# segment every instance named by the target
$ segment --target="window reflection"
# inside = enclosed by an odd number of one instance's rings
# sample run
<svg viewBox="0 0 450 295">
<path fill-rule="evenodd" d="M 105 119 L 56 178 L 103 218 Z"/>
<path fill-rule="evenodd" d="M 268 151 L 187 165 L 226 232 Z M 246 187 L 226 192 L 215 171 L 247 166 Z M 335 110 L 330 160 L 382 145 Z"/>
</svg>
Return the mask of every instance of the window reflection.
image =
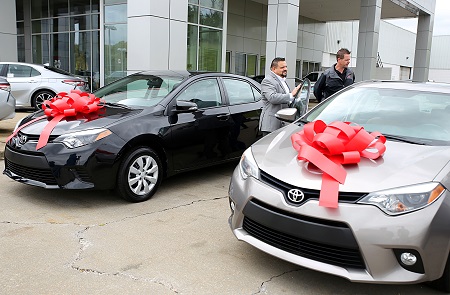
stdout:
<svg viewBox="0 0 450 295">
<path fill-rule="evenodd" d="M 72 31 L 74 31 L 87 30 L 91 28 L 91 24 L 90 22 L 91 18 L 90 15 L 84 15 L 80 16 L 72 17 L 70 19 L 70 26 Z"/>
<path fill-rule="evenodd" d="M 66 0 L 50 0 L 50 6 L 49 4 L 50 12 L 50 16 L 53 17 L 63 16 L 68 15 L 68 1 Z"/>
<path fill-rule="evenodd" d="M 198 30 L 198 26 L 188 25 L 187 46 L 187 69 L 190 70 L 197 70 L 197 52 Z"/>
<path fill-rule="evenodd" d="M 188 22 L 193 24 L 188 24 L 187 41 L 187 70 L 194 70 L 221 71 L 222 40 L 223 16 L 223 4 L 223 0 L 189 0 L 188 13 Z M 210 27 L 219 28 L 214 29 Z"/>
<path fill-rule="evenodd" d="M 32 62 L 39 64 L 47 64 L 75 74 L 83 76 L 88 79 L 92 90 L 94 90 L 99 87 L 100 60 L 99 59 L 100 44 L 99 31 L 100 27 L 99 22 L 99 6 L 100 0 L 29 0 L 31 11 L 31 34 Z M 25 51 L 23 42 L 18 45 L 18 61 L 25 61 L 24 52 Z M 16 10 L 21 7 L 21 1 L 16 1 Z"/>
<path fill-rule="evenodd" d="M 200 11 L 200 24 L 204 25 L 218 28 L 222 28 L 223 22 L 223 13 L 216 10 L 211 9 L 201 8 Z"/>
<path fill-rule="evenodd" d="M 222 0 L 200 0 L 200 5 L 203 6 L 220 10 L 223 10 L 224 6 L 224 1 Z"/>
<path fill-rule="evenodd" d="M 36 35 L 32 37 L 32 43 L 33 61 L 34 63 L 41 64 L 49 63 L 50 65 L 50 49 L 49 45 L 50 43 L 50 39 L 48 34 L 45 34 L 41 35 Z"/>
<path fill-rule="evenodd" d="M 116 24 L 114 25 L 105 25 L 105 84 L 108 84 L 114 81 L 127 75 L 127 24 Z"/>
<path fill-rule="evenodd" d="M 198 23 L 198 6 L 193 5 L 189 5 L 188 8 L 188 22 L 193 23 Z"/>
<path fill-rule="evenodd" d="M 31 2 L 31 18 L 34 19 L 40 18 L 44 18 L 49 16 L 48 7 L 48 0 L 34 0 L 29 2 Z M 18 1 L 16 2 L 21 2 L 19 1 Z"/>
<path fill-rule="evenodd" d="M 105 6 L 105 23 L 126 23 L 127 21 L 127 4 L 121 4 L 119 5 L 115 5 Z"/>
<path fill-rule="evenodd" d="M 70 14 L 74 15 L 79 14 L 85 14 L 90 13 L 90 0 L 71 0 L 69 1 L 70 7 Z"/>
<path fill-rule="evenodd" d="M 199 70 L 214 71 L 220 70 L 221 66 L 222 39 L 222 31 L 204 27 L 199 27 L 199 59 L 198 68 Z"/>
</svg>

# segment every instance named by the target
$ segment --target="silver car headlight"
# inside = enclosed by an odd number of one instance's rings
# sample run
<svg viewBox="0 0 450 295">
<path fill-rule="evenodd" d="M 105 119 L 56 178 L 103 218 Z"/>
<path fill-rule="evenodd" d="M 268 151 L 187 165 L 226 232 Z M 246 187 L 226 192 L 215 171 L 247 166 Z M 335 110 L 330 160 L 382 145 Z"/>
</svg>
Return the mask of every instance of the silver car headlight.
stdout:
<svg viewBox="0 0 450 295">
<path fill-rule="evenodd" d="M 255 179 L 259 179 L 259 169 L 254 158 L 250 148 L 248 148 L 243 154 L 239 163 L 239 168 L 240 174 L 243 179 L 247 179 L 249 177 L 254 177 Z"/>
<path fill-rule="evenodd" d="M 425 183 L 388 190 L 375 192 L 369 194 L 357 202 L 363 204 L 370 204 L 379 207 L 381 210 L 390 215 L 397 215 L 414 211 L 425 207 L 432 203 L 441 196 L 445 189 L 440 183 L 432 182 L 428 183 Z"/>
<path fill-rule="evenodd" d="M 63 144 L 70 149 L 79 147 L 93 143 L 112 134 L 110 130 L 102 128 L 93 129 L 76 132 L 71 133 L 62 135 L 56 138 L 53 142 L 59 142 Z"/>
</svg>

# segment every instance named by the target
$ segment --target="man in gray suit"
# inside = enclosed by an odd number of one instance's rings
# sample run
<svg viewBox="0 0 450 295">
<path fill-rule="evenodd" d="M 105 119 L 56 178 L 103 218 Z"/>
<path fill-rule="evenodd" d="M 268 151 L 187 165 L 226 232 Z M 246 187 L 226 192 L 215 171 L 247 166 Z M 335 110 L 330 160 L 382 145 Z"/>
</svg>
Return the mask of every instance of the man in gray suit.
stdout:
<svg viewBox="0 0 450 295">
<path fill-rule="evenodd" d="M 265 77 L 261 84 L 262 94 L 262 100 L 264 104 L 260 118 L 259 127 L 263 135 L 264 136 L 281 127 L 281 121 L 276 118 L 275 114 L 293 100 L 302 85 L 297 86 L 291 92 L 286 82 L 287 70 L 287 64 L 284 57 L 276 57 L 271 64 L 271 71 Z"/>
</svg>

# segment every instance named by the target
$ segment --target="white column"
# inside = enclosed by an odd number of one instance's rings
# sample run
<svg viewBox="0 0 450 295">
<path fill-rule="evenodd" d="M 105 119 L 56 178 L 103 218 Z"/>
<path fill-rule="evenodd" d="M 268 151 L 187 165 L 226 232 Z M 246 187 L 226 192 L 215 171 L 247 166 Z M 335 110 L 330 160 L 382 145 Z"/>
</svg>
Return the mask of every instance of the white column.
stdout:
<svg viewBox="0 0 450 295">
<path fill-rule="evenodd" d="M 0 12 L 0 61 L 17 61 L 17 47 L 16 24 L 16 15 L 15 0 L 2 0 Z"/>
<path fill-rule="evenodd" d="M 275 57 L 282 57 L 286 58 L 288 69 L 287 83 L 292 88 L 295 84 L 295 75 L 297 44 L 299 10 L 300 0 L 269 0 L 268 3 L 267 28 L 266 51 L 266 74 L 270 69 L 270 64 Z"/>
<path fill-rule="evenodd" d="M 420 14 L 418 20 L 418 25 L 416 39 L 415 56 L 414 60 L 413 81 L 421 81 L 423 82 L 428 80 L 430 60 L 430 55 L 431 49 L 433 28 L 434 18 L 434 14 L 431 15 L 427 14 Z"/>
<path fill-rule="evenodd" d="M 360 15 L 358 41 L 358 45 L 356 66 L 355 75 L 357 81 L 368 80 L 375 77 L 375 70 L 377 57 L 379 36 L 381 14 L 382 0 L 361 0 Z"/>
</svg>

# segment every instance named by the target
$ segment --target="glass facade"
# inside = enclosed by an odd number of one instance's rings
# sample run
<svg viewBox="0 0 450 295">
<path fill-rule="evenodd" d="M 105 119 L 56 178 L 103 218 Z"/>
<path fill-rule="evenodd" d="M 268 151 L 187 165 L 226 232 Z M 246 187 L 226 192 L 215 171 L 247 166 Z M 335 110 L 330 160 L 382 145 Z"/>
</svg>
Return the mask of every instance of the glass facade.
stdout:
<svg viewBox="0 0 450 295">
<path fill-rule="evenodd" d="M 42 64 L 47 64 L 89 79 L 92 91 L 115 80 L 127 75 L 127 0 L 16 0 L 17 21 L 18 61 Z M 188 0 L 187 56 L 186 65 L 187 70 L 212 71 L 222 71 L 223 30 L 224 18 L 224 0 Z M 232 72 L 230 61 L 232 56 L 228 55 L 226 69 Z M 255 73 L 257 68 L 256 61 L 252 59 L 253 63 L 251 73 Z M 105 83 L 100 83 L 101 77 Z"/>
<path fill-rule="evenodd" d="M 18 60 L 39 64 L 47 64 L 87 78 L 93 90 L 98 87 L 98 76 L 100 70 L 99 49 L 99 0 L 16 0 L 18 39 Z M 24 14 L 25 10 L 30 12 L 31 18 L 29 32 L 24 31 Z M 31 48 L 31 57 L 25 56 L 27 40 L 30 40 Z"/>
<path fill-rule="evenodd" d="M 104 12 L 104 23 L 103 27 L 104 33 L 104 84 L 108 84 L 127 75 L 127 2 L 123 0 L 121 1 L 111 1 L 105 1 Z"/>
<path fill-rule="evenodd" d="M 211 71 L 221 71 L 222 59 L 223 14 L 224 4 L 224 0 L 189 0 L 188 11 L 187 53 L 187 62 L 186 67 L 188 70 Z"/>
<path fill-rule="evenodd" d="M 257 75 L 258 67 L 258 63 L 257 65 L 258 56 L 255 54 L 251 54 L 235 52 L 235 74 L 246 76 L 253 76 Z M 260 74 L 265 72 L 260 70 Z M 265 64 L 265 56 L 264 58 L 264 62 Z M 262 62 L 263 58 L 261 58 Z M 264 69 L 264 64 L 263 66 Z"/>
</svg>

